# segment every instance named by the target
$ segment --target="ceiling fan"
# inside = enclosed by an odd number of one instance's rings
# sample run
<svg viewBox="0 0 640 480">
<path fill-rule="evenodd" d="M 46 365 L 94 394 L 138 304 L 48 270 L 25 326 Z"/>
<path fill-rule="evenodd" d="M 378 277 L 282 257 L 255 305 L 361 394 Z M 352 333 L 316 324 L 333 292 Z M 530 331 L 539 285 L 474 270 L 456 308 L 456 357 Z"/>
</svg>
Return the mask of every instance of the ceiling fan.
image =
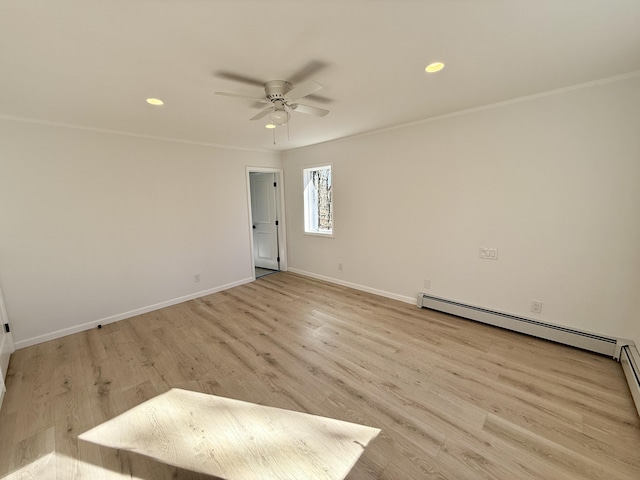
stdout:
<svg viewBox="0 0 640 480">
<path fill-rule="evenodd" d="M 290 112 L 296 112 L 318 116 L 322 117 L 328 114 L 329 110 L 308 105 L 297 103 L 299 99 L 306 97 L 323 88 L 322 85 L 312 80 L 307 81 L 295 86 L 288 81 L 280 80 L 271 80 L 263 84 L 265 94 L 264 97 L 255 97 L 224 92 L 214 92 L 218 95 L 254 100 L 269 106 L 253 116 L 250 120 L 258 120 L 263 118 L 268 115 L 272 125 L 286 125 L 290 116 Z"/>
</svg>

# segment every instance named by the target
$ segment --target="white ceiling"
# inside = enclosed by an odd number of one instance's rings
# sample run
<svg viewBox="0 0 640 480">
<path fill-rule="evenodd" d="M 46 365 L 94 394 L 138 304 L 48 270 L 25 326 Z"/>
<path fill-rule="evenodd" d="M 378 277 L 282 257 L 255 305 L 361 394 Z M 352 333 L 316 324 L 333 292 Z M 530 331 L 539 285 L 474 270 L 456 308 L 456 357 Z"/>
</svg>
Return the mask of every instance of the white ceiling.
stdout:
<svg viewBox="0 0 640 480">
<path fill-rule="evenodd" d="M 316 143 L 640 70 L 640 0 L 161 0 L 0 0 L 0 115 L 235 147 L 282 150 Z M 261 97 L 262 87 L 223 78 L 221 71 L 263 81 L 294 79 L 306 73 L 325 87 L 318 93 L 326 102 L 307 100 L 302 102 L 332 110 L 324 119 L 294 112 L 290 125 L 290 140 L 284 127 L 277 130 L 277 145 L 273 145 L 272 132 L 264 128 L 265 121 L 248 121 L 261 108 L 252 102 L 215 95 L 216 90 Z M 423 67 L 435 60 L 446 62 L 446 68 L 438 74 L 426 74 Z M 146 97 L 160 97 L 166 104 L 160 108 L 145 104 Z"/>
</svg>

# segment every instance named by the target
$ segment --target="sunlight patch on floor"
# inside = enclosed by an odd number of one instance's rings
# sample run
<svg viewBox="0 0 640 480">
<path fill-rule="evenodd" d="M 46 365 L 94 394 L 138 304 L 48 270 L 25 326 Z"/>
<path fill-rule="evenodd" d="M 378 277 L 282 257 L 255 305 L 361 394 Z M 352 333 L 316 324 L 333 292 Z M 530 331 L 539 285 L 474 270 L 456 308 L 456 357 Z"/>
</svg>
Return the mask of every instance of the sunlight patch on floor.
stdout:
<svg viewBox="0 0 640 480">
<path fill-rule="evenodd" d="M 146 478 L 133 475 L 129 473 L 125 474 L 106 469 L 102 467 L 55 452 L 42 456 L 42 457 L 12 473 L 2 478 L 2 480 L 59 480 L 62 478 L 96 480 L 147 480 Z"/>
<path fill-rule="evenodd" d="M 133 452 L 186 470 L 237 480 L 299 479 L 340 480 L 346 476 L 371 440 L 379 433 L 379 429 L 338 420 L 179 389 L 172 389 L 80 435 L 78 439 L 107 447 Z"/>
</svg>

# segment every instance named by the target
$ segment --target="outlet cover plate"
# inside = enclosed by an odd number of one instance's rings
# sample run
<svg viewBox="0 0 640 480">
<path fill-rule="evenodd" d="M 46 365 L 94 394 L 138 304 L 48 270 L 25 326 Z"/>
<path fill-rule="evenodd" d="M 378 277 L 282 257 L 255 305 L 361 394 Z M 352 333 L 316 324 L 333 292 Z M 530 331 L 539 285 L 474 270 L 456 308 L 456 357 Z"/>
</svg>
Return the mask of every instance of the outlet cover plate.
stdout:
<svg viewBox="0 0 640 480">
<path fill-rule="evenodd" d="M 542 302 L 537 300 L 532 300 L 531 303 L 531 312 L 536 313 L 541 313 L 542 307 Z"/>
<path fill-rule="evenodd" d="M 490 248 L 480 247 L 479 250 L 479 258 L 484 259 L 498 260 L 498 249 L 496 248 Z"/>
</svg>

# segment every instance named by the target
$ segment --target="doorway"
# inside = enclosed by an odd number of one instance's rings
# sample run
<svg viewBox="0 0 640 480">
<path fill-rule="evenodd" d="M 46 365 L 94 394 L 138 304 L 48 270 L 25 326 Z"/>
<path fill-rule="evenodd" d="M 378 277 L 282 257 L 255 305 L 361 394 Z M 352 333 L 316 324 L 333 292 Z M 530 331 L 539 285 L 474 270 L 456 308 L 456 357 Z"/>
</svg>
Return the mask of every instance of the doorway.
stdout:
<svg viewBox="0 0 640 480">
<path fill-rule="evenodd" d="M 282 171 L 278 169 L 258 168 L 248 168 L 249 198 L 250 211 L 252 259 L 255 279 L 270 274 L 286 269 L 284 223 L 283 206 Z"/>
</svg>

